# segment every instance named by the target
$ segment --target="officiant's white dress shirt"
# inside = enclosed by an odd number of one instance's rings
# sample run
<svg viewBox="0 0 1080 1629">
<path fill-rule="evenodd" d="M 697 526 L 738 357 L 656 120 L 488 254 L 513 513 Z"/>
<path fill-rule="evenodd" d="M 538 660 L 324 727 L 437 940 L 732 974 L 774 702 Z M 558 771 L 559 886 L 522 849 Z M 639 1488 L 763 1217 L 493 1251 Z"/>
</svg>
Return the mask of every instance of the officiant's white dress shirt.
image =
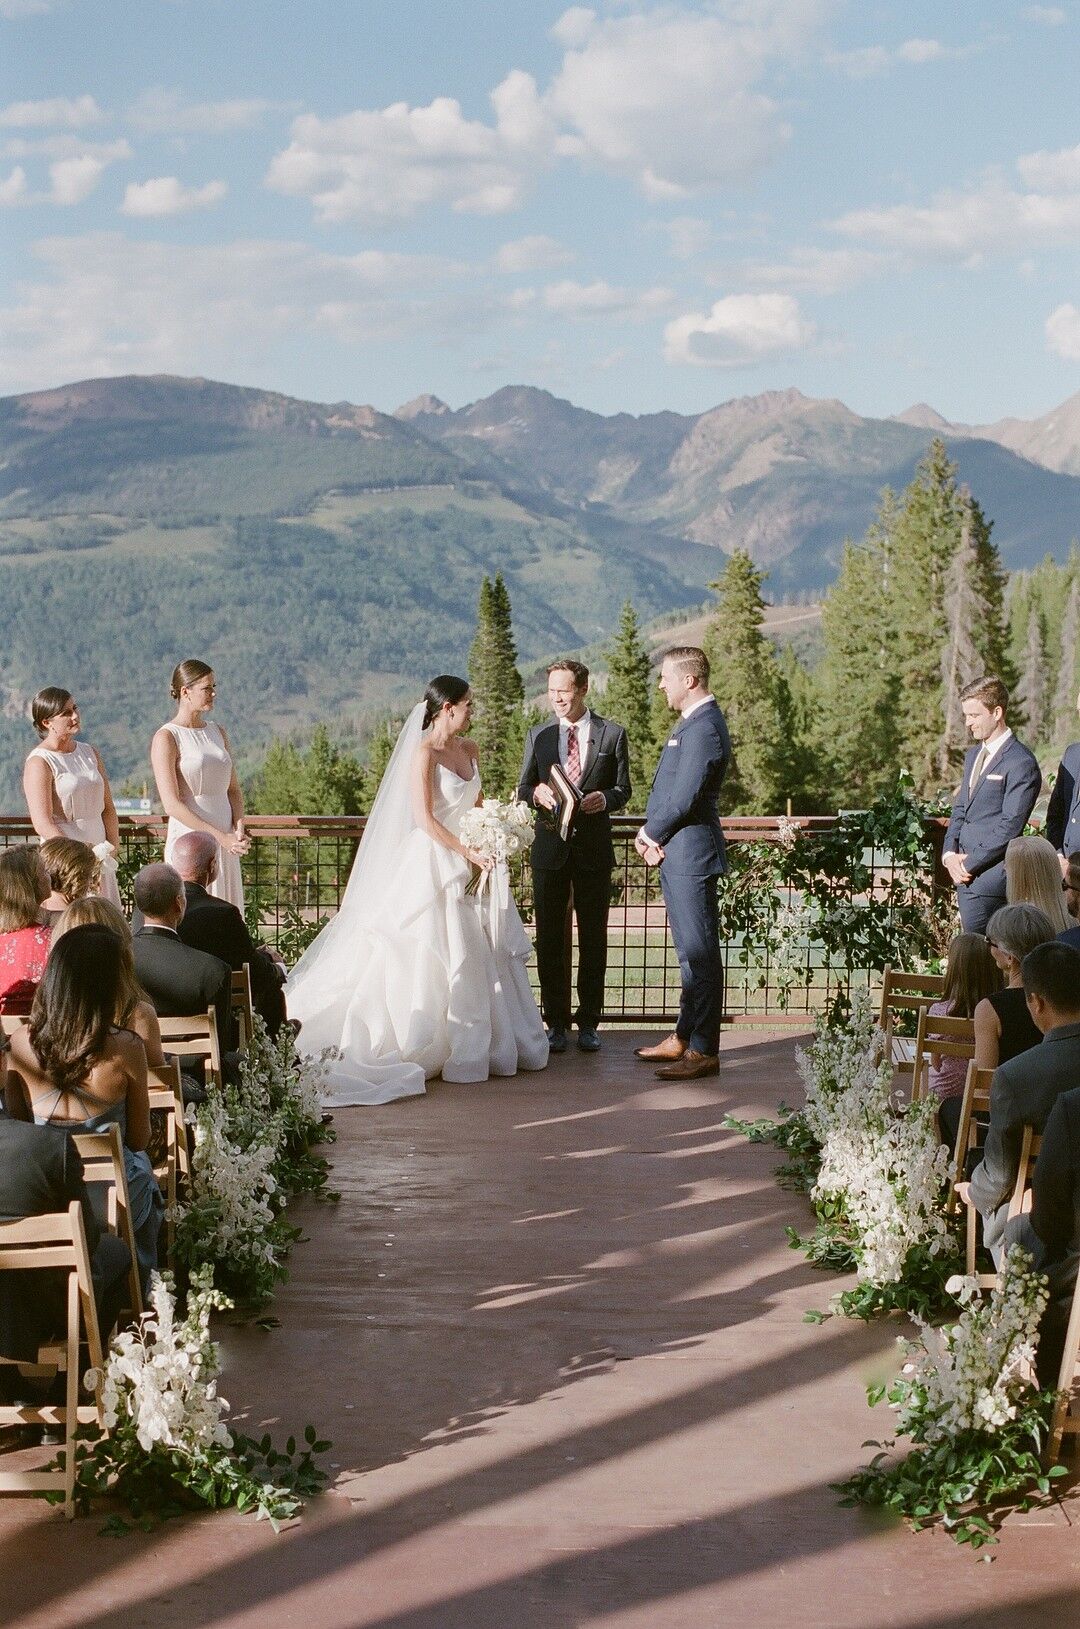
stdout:
<svg viewBox="0 0 1080 1629">
<path fill-rule="evenodd" d="M 576 730 L 578 735 L 578 744 L 581 767 L 583 773 L 590 740 L 591 720 L 591 713 L 587 708 L 581 718 L 573 724 L 562 718 L 559 722 L 559 754 L 561 766 L 565 769 L 567 764 L 570 740 L 570 729 Z"/>
</svg>

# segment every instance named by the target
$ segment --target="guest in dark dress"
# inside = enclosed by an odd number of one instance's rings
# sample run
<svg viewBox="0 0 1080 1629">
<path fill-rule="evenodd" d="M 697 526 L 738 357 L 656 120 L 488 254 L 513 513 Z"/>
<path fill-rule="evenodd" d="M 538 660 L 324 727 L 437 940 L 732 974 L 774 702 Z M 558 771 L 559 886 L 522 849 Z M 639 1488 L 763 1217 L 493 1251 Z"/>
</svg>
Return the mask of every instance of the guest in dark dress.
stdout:
<svg viewBox="0 0 1080 1629">
<path fill-rule="evenodd" d="M 1058 936 L 1060 941 L 1080 950 L 1080 851 L 1069 855 L 1064 877 L 1062 883 L 1063 896 L 1069 919 L 1069 926 Z"/>
<path fill-rule="evenodd" d="M 979 1068 L 992 1069 L 1043 1041 L 1042 1035 L 1030 1015 L 1024 995 L 1021 969 L 1024 957 L 1038 945 L 1054 940 L 1056 936 L 1054 925 L 1044 912 L 1034 905 L 1020 904 L 999 908 L 987 924 L 986 939 L 994 959 L 1006 980 L 1006 988 L 980 1002 L 975 1010 L 976 1064 Z"/>
</svg>

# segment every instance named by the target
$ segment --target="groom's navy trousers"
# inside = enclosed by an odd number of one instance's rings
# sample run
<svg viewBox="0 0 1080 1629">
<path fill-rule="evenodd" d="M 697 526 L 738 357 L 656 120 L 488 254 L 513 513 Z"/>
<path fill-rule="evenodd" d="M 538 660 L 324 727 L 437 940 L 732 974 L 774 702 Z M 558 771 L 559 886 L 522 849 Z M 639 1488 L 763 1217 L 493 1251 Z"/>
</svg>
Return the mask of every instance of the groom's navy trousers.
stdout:
<svg viewBox="0 0 1080 1629">
<path fill-rule="evenodd" d="M 647 806 L 644 827 L 647 836 L 666 851 L 660 870 L 661 887 L 680 967 L 682 994 L 676 1033 L 689 1048 L 709 1056 L 717 1055 L 724 994 L 723 962 L 720 954 L 717 893 L 719 877 L 726 872 L 726 848 L 718 810 L 718 796 L 731 755 L 730 737 L 721 710 L 711 699 L 675 724 L 661 755 Z"/>
</svg>

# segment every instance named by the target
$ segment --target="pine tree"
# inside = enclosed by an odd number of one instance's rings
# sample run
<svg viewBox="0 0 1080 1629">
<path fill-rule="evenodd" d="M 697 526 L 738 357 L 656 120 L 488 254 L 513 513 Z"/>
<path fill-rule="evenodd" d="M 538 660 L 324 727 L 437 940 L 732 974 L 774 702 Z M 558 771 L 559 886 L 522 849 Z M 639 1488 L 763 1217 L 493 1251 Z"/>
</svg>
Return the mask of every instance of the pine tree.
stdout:
<svg viewBox="0 0 1080 1629">
<path fill-rule="evenodd" d="M 356 758 L 331 741 L 327 727 L 319 724 L 314 731 L 307 751 L 302 761 L 302 803 L 296 806 L 305 814 L 360 814 L 363 800 L 364 774 L 362 767 Z"/>
<path fill-rule="evenodd" d="M 362 795 L 364 812 L 369 814 L 401 728 L 400 721 L 386 720 L 373 732 L 364 773 Z"/>
<path fill-rule="evenodd" d="M 623 604 L 617 633 L 607 653 L 609 666 L 607 687 L 604 694 L 604 713 L 625 727 L 628 736 L 631 784 L 636 792 L 643 786 L 651 742 L 650 716 L 651 702 L 650 690 L 651 662 L 640 636 L 638 620 L 632 603 L 628 601 Z"/>
<path fill-rule="evenodd" d="M 896 650 L 890 638 L 890 571 L 893 540 L 899 512 L 894 494 L 886 488 L 877 515 L 862 544 L 845 543 L 838 579 L 826 596 L 822 617 L 824 654 L 817 678 L 816 741 L 818 762 L 828 767 L 826 777 L 834 802 L 863 807 L 894 783 L 899 767 L 896 716 Z"/>
<path fill-rule="evenodd" d="M 954 779 L 969 741 L 960 698 L 965 685 L 985 673 L 997 671 L 988 664 L 979 647 L 992 617 L 991 608 L 982 592 L 985 573 L 981 570 L 974 537 L 974 517 L 969 506 L 962 524 L 961 538 L 946 571 L 943 606 L 948 632 L 941 654 L 944 725 L 939 751 L 938 772 L 943 784 Z"/>
<path fill-rule="evenodd" d="M 974 549 L 973 578 L 977 594 L 984 607 L 983 620 L 973 631 L 973 639 L 980 658 L 979 676 L 985 674 L 999 677 L 1011 693 L 1017 683 L 1017 674 L 1009 653 L 1009 630 L 1006 603 L 1008 576 L 1002 565 L 998 549 L 991 539 L 992 523 L 986 519 L 979 504 L 965 492 L 971 545 Z"/>
<path fill-rule="evenodd" d="M 1077 641 L 1080 634 L 1080 577 L 1073 575 L 1061 627 L 1060 654 L 1053 704 L 1053 742 L 1060 750 L 1075 736 L 1077 703 Z"/>
<path fill-rule="evenodd" d="M 524 686 L 516 664 L 517 656 L 513 638 L 511 600 L 500 573 L 492 581 L 484 576 L 479 595 L 476 633 L 469 655 L 469 678 L 474 700 L 472 734 L 478 746 L 485 791 L 496 797 L 510 797 L 515 786 L 524 737 Z"/>
<path fill-rule="evenodd" d="M 664 693 L 657 684 L 653 691 L 650 707 L 648 747 L 643 760 L 643 771 L 640 785 L 635 785 L 635 806 L 643 811 L 659 759 L 678 717 L 668 704 Z"/>
<path fill-rule="evenodd" d="M 300 804 L 303 773 L 300 754 L 293 742 L 274 741 L 268 750 L 266 756 L 251 785 L 247 802 L 253 813 L 278 814 L 301 811 Z"/>
<path fill-rule="evenodd" d="M 1044 632 L 1041 614 L 1033 603 L 1029 613 L 1027 633 L 1020 671 L 1017 698 L 1026 720 L 1028 737 L 1033 746 L 1044 741 L 1047 723 L 1046 711 L 1047 705 L 1048 678 L 1044 646 Z"/>
<path fill-rule="evenodd" d="M 765 606 L 761 591 L 765 574 L 755 567 L 747 551 L 734 550 L 720 579 L 712 585 L 720 600 L 707 628 L 703 644 L 712 666 L 711 687 L 725 715 L 733 741 L 733 762 L 723 785 L 723 806 L 733 812 L 774 813 L 784 807 L 785 731 L 778 668 L 773 647 L 761 632 Z"/>
</svg>

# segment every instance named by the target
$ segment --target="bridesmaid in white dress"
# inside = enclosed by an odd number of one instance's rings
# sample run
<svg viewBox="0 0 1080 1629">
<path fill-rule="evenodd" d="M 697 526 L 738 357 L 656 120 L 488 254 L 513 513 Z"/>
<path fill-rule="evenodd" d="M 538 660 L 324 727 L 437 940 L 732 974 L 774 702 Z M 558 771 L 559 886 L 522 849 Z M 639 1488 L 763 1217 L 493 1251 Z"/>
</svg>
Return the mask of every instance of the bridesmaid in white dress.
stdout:
<svg viewBox="0 0 1080 1629">
<path fill-rule="evenodd" d="M 23 784 L 28 810 L 34 829 L 42 841 L 63 837 L 84 843 L 97 851 L 101 863 L 99 893 L 120 908 L 115 862 L 119 846 L 118 819 L 104 765 L 95 747 L 77 739 L 81 723 L 77 705 L 70 693 L 59 687 L 47 687 L 38 692 L 32 703 L 32 719 L 42 743 L 31 751 L 25 762 Z M 103 844 L 111 847 L 111 854 L 104 853 Z"/>
<path fill-rule="evenodd" d="M 164 859 L 169 863 L 176 840 L 187 831 L 204 831 L 219 843 L 218 875 L 207 891 L 243 910 L 244 900 L 240 861 L 251 845 L 244 828 L 244 804 L 228 739 L 223 729 L 206 716 L 215 703 L 216 687 L 212 669 L 203 662 L 192 658 L 181 663 L 172 674 L 171 693 L 178 707 L 174 718 L 155 733 L 150 751 L 159 797 L 169 818 Z"/>
</svg>

